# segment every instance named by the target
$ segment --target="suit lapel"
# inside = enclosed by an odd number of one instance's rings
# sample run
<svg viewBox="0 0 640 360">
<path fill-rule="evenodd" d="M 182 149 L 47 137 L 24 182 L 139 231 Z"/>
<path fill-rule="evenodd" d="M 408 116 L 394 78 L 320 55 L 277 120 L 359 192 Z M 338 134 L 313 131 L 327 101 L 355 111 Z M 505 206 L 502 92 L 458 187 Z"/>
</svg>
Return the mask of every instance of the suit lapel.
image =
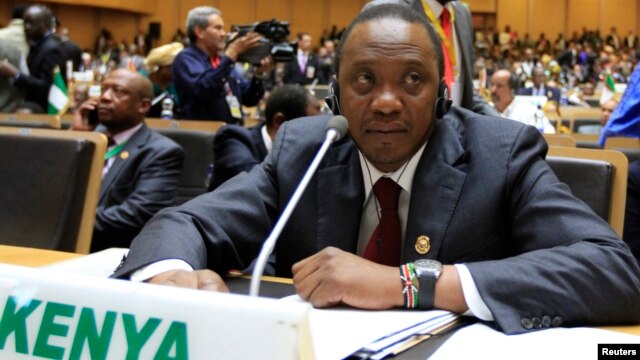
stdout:
<svg viewBox="0 0 640 360">
<path fill-rule="evenodd" d="M 123 168 L 137 155 L 140 147 L 147 143 L 148 138 L 150 134 L 148 128 L 143 124 L 141 128 L 127 141 L 120 154 L 116 155 L 114 162 L 107 173 L 102 180 L 102 183 L 100 191 L 99 203 L 101 204 L 106 194 L 113 185 L 113 184 L 118 177 Z M 126 152 L 129 156 L 123 156 Z"/>
<path fill-rule="evenodd" d="M 356 253 L 357 245 L 364 195 L 364 190 L 361 170 L 356 147 L 351 139 L 345 139 L 337 145 L 331 148 L 327 157 L 332 163 L 318 171 L 317 175 L 318 181 L 317 201 L 318 205 L 318 251 L 328 246 L 334 246 L 349 252 Z"/>
<path fill-rule="evenodd" d="M 421 257 L 432 258 L 437 258 L 449 223 L 455 209 L 467 174 L 456 168 L 457 163 L 465 159 L 465 153 L 459 138 L 459 134 L 450 124 L 446 118 L 438 120 L 436 128 L 428 143 L 414 175 L 404 246 L 404 260 L 411 261 Z M 429 236 L 431 248 L 426 254 L 419 254 L 415 248 L 416 240 L 421 236 Z"/>
</svg>

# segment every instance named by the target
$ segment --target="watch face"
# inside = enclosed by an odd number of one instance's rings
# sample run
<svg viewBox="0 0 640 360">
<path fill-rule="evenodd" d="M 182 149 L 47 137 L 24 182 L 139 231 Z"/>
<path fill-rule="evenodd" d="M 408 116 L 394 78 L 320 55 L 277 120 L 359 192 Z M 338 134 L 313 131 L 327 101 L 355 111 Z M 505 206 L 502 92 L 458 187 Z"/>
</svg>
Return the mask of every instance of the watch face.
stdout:
<svg viewBox="0 0 640 360">
<path fill-rule="evenodd" d="M 438 274 L 442 271 L 442 264 L 439 262 L 435 260 L 423 259 L 422 259 L 414 261 L 414 266 L 415 270 L 419 273 L 424 272 L 434 272 Z"/>
</svg>

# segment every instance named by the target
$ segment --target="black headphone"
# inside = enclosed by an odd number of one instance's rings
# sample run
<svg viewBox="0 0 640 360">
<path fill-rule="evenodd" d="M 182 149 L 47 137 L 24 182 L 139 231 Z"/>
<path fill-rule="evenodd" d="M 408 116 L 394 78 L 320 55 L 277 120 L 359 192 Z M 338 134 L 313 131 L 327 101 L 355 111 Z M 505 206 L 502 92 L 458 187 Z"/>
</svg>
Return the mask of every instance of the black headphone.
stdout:
<svg viewBox="0 0 640 360">
<path fill-rule="evenodd" d="M 452 102 L 449 98 L 447 84 L 442 81 L 439 85 L 438 94 L 434 108 L 434 114 L 437 119 L 440 119 L 444 117 L 451 107 Z M 329 95 L 325 97 L 325 101 L 334 115 L 341 115 L 339 101 L 340 93 L 339 86 L 335 78 L 331 80 L 329 88 Z"/>
</svg>

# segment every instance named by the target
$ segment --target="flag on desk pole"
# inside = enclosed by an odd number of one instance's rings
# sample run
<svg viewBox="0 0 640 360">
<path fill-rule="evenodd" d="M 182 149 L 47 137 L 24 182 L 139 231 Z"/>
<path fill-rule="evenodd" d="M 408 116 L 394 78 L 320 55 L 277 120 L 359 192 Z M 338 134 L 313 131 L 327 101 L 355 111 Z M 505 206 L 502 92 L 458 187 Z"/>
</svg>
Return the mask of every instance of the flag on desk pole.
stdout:
<svg viewBox="0 0 640 360">
<path fill-rule="evenodd" d="M 67 109 L 69 100 L 68 97 L 68 91 L 60 70 L 57 65 L 54 70 L 53 77 L 53 82 L 50 88 L 48 96 L 48 109 L 47 113 L 51 115 L 57 115 L 63 113 Z"/>
<path fill-rule="evenodd" d="M 615 94 L 616 90 L 615 83 L 613 77 L 609 71 L 607 71 L 604 80 L 604 86 L 599 103 L 601 105 L 607 102 L 613 98 Z"/>
</svg>

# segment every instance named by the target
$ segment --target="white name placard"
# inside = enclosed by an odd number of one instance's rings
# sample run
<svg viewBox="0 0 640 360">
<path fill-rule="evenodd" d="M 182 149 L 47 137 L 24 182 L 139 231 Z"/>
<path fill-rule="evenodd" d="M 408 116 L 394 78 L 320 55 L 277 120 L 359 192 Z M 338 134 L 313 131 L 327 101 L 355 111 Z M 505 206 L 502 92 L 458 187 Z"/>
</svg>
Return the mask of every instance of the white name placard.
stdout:
<svg viewBox="0 0 640 360">
<path fill-rule="evenodd" d="M 103 359 L 313 359 L 313 352 L 308 322 L 310 305 L 305 303 L 283 302 L 277 300 L 176 288 L 94 277 L 0 264 L 0 358 Z"/>
</svg>

